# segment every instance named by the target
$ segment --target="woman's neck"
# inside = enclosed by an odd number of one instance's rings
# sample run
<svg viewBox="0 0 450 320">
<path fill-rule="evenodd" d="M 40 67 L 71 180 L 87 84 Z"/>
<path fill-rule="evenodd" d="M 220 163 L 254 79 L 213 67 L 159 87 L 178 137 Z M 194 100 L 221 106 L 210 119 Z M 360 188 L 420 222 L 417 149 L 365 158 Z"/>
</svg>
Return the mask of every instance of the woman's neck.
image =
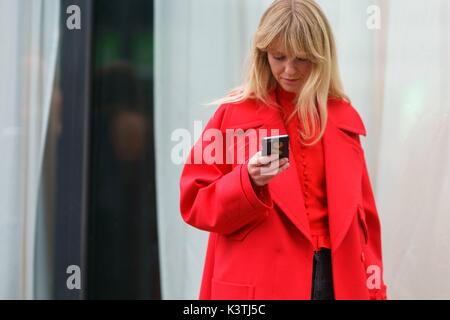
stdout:
<svg viewBox="0 0 450 320">
<path fill-rule="evenodd" d="M 286 103 L 286 102 L 290 104 L 295 104 L 295 99 L 297 95 L 296 93 L 285 91 L 279 84 L 276 89 L 276 93 L 279 100 L 280 100 L 279 103 L 283 104 L 283 102 Z"/>
</svg>

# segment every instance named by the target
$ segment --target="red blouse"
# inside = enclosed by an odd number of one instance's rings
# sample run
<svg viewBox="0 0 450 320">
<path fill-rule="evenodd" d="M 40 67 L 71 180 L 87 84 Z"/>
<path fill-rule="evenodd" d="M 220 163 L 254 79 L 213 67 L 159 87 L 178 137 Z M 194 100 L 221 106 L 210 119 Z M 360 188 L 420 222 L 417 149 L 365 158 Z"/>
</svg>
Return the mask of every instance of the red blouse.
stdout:
<svg viewBox="0 0 450 320">
<path fill-rule="evenodd" d="M 311 234 L 315 250 L 319 250 L 322 247 L 331 249 L 331 243 L 329 231 L 326 186 L 323 146 L 323 138 L 313 146 L 306 146 L 302 145 L 299 130 L 303 130 L 303 125 L 296 115 L 292 117 L 288 123 L 286 123 L 288 117 L 294 110 L 294 103 L 295 94 L 286 91 L 279 87 L 277 90 L 277 97 L 279 102 L 283 108 L 286 128 L 290 138 L 290 147 L 294 158 L 299 180 L 303 191 L 306 213 L 308 217 L 310 226 Z M 308 120 L 311 128 L 311 119 Z M 312 140 L 306 141 L 311 142 Z"/>
</svg>

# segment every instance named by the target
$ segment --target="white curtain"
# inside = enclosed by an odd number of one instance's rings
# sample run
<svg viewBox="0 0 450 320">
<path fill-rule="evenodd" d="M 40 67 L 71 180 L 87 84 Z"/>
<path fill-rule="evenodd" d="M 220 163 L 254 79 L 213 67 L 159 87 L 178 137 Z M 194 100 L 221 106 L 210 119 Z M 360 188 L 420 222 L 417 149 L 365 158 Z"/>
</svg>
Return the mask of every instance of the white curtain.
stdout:
<svg viewBox="0 0 450 320">
<path fill-rule="evenodd" d="M 185 128 L 191 132 L 192 144 L 194 140 L 194 121 L 203 121 L 203 127 L 214 110 L 214 107 L 203 107 L 199 105 L 222 95 L 233 86 L 239 83 L 242 77 L 242 69 L 250 44 L 252 33 L 258 22 L 258 17 L 270 1 L 252 0 L 214 0 L 155 0 L 155 122 L 158 222 L 160 251 L 162 295 L 164 299 L 194 299 L 198 296 L 201 273 L 206 245 L 207 234 L 188 227 L 182 221 L 179 210 L 179 178 L 182 166 L 171 161 L 171 150 L 175 143 L 170 140 L 173 131 L 180 128 Z"/>
<path fill-rule="evenodd" d="M 450 298 L 450 213 L 450 125 L 449 114 L 450 46 L 449 28 L 450 3 L 446 0 L 417 1 L 357 0 L 318 0 L 330 21 L 336 37 L 341 74 L 346 90 L 363 119 L 368 132 L 367 138 L 362 139 L 382 226 L 385 275 L 389 297 L 393 299 Z M 244 0 L 169 0 L 157 0 L 155 13 L 156 21 L 155 120 L 157 143 L 157 165 L 158 215 L 163 299 L 191 299 L 197 297 L 204 258 L 207 235 L 184 224 L 179 213 L 179 194 L 178 185 L 182 164 L 174 164 L 171 158 L 171 150 L 177 142 L 171 140 L 172 133 L 178 128 L 186 128 L 192 137 L 192 144 L 200 132 L 194 129 L 194 121 L 202 121 L 204 126 L 212 111 L 200 105 L 214 97 L 224 96 L 227 90 L 241 83 L 243 67 L 252 36 L 262 13 L 272 1 Z"/>
<path fill-rule="evenodd" d="M 39 180 L 41 175 L 42 161 L 52 93 L 58 47 L 59 27 L 59 0 L 0 0 L 0 40 L 2 47 L 0 55 L 0 145 L 2 156 L 2 164 L 0 170 L 0 299 L 33 299 L 34 281 L 35 235 Z"/>
<path fill-rule="evenodd" d="M 386 275 L 392 297 L 406 299 L 450 299 L 450 108 L 450 4 L 448 0 L 414 1 L 389 1 L 389 20 L 386 52 L 385 79 L 381 125 L 381 143 L 378 153 L 379 165 L 375 173 L 377 178 L 377 197 L 379 209 L 383 215 L 384 231 L 384 248 L 386 264 Z"/>
</svg>

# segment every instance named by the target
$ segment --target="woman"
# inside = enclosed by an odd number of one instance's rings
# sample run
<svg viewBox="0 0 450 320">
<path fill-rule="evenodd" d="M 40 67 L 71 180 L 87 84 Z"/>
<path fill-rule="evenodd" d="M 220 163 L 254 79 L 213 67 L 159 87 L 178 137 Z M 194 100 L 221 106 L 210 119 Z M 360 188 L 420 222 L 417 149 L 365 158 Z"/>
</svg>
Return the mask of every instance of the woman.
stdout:
<svg viewBox="0 0 450 320">
<path fill-rule="evenodd" d="M 200 299 L 386 299 L 386 288 L 382 276 L 382 258 L 379 220 L 359 135 L 366 135 L 364 124 L 343 91 L 338 71 L 335 43 L 328 21 L 319 7 L 313 0 L 275 0 L 263 15 L 253 41 L 251 61 L 245 83 L 219 101 L 220 105 L 192 150 L 184 167 L 180 183 L 180 207 L 183 219 L 192 226 L 210 232 L 200 295 Z M 289 158 L 279 159 L 276 152 L 268 157 L 261 154 L 262 138 L 273 133 L 290 136 Z M 257 151 L 251 147 L 256 140 Z M 230 129 L 233 134 L 231 143 L 229 137 Z"/>
</svg>

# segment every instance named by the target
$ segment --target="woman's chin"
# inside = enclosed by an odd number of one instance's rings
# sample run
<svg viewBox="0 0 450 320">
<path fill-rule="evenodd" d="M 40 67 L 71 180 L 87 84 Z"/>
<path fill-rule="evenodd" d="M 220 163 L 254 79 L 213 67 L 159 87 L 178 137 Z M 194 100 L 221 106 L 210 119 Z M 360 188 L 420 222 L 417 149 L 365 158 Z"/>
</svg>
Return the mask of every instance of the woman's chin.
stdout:
<svg viewBox="0 0 450 320">
<path fill-rule="evenodd" d="M 300 89 L 296 86 L 286 85 L 282 84 L 281 87 L 282 87 L 284 91 L 292 93 L 297 93 L 299 90 Z"/>
</svg>

